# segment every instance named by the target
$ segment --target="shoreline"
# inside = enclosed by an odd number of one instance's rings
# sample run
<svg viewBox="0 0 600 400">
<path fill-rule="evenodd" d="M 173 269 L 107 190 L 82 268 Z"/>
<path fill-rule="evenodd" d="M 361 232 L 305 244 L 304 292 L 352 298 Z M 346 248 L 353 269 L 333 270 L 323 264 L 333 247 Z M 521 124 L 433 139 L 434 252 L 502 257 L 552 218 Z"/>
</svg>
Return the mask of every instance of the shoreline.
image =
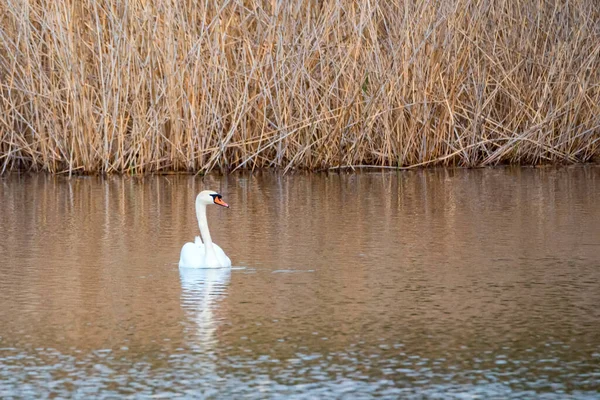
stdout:
<svg viewBox="0 0 600 400">
<path fill-rule="evenodd" d="M 225 171 L 213 170 L 206 173 L 195 171 L 175 171 L 169 170 L 144 173 L 100 173 L 96 172 L 80 173 L 66 171 L 60 172 L 53 172 L 42 170 L 35 171 L 22 169 L 18 170 L 10 170 L 0 174 L 0 178 L 14 176 L 28 176 L 43 175 L 53 177 L 98 177 L 102 178 L 117 177 L 133 177 L 131 178 L 194 176 L 202 177 L 209 176 L 228 176 L 261 174 L 292 175 L 314 175 L 335 173 L 336 174 L 349 174 L 407 172 L 421 171 L 425 172 L 442 171 L 460 171 L 521 169 L 528 170 L 558 170 L 584 168 L 600 168 L 600 161 L 595 160 L 584 163 L 557 163 L 531 164 L 503 164 L 473 167 L 433 165 L 425 166 L 399 167 L 368 165 L 361 165 L 334 167 L 318 170 L 311 170 L 298 168 L 285 171 L 279 168 L 238 169 L 234 171 Z"/>
</svg>

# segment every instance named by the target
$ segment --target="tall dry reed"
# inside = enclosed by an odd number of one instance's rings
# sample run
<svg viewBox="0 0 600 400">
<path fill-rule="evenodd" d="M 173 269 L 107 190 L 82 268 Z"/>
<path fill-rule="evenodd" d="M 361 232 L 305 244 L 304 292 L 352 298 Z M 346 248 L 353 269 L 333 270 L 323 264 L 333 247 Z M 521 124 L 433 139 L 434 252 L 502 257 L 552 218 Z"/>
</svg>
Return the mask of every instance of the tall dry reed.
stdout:
<svg viewBox="0 0 600 400">
<path fill-rule="evenodd" d="M 216 0 L 0 0 L 0 171 L 22 168 L 55 172 L 91 173 L 177 171 L 268 167 L 321 169 L 363 165 L 412 167 L 431 164 L 475 166 L 509 163 L 584 162 L 600 156 L 600 3 L 596 0 L 405 0 L 304 0 L 300 1 Z"/>
</svg>

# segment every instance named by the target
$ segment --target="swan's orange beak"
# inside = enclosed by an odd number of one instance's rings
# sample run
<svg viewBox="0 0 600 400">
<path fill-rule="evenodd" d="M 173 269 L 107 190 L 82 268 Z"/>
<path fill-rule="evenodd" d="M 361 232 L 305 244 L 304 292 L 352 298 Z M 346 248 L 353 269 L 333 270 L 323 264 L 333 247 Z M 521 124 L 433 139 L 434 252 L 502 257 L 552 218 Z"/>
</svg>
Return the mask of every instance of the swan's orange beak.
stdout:
<svg viewBox="0 0 600 400">
<path fill-rule="evenodd" d="M 221 197 L 214 197 L 214 203 L 221 206 L 228 208 L 229 208 L 229 205 L 223 201 Z"/>
</svg>

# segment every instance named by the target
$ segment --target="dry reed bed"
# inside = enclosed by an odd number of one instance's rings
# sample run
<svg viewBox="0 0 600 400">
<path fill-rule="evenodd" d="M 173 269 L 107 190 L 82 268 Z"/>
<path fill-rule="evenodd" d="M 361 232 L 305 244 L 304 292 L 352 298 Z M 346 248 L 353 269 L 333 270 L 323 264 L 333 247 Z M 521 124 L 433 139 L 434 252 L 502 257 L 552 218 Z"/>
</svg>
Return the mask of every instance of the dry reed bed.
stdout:
<svg viewBox="0 0 600 400">
<path fill-rule="evenodd" d="M 28 0 L 0 0 L 0 171 L 23 168 L 56 172 L 145 173 L 158 171 L 277 167 L 318 169 L 362 165 L 413 167 L 432 164 L 478 166 L 503 163 L 584 162 L 600 156 L 600 3 L 596 0 L 479 0 L 396 1 L 372 0 L 306 0 L 294 2 L 247 0 L 204 1 L 180 0 Z"/>
</svg>

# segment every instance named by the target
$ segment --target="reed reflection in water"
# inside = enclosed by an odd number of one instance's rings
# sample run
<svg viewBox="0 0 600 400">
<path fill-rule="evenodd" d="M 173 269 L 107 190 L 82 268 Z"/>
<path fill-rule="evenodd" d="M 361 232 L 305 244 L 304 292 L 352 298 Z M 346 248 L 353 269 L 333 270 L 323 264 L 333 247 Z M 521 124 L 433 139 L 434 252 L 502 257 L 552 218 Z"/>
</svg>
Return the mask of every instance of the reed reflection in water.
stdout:
<svg viewBox="0 0 600 400">
<path fill-rule="evenodd" d="M 218 177 L 74 178 L 16 175 L 0 177 L 0 337 L 0 397 L 111 397 L 128 395 L 167 396 L 319 397 L 478 396 L 482 398 L 532 397 L 543 394 L 549 398 L 593 398 L 599 389 L 600 334 L 600 217 L 600 168 L 592 166 L 580 168 L 538 169 L 438 170 L 391 173 L 288 175 L 261 173 Z M 229 271 L 184 271 L 177 268 L 180 247 L 198 234 L 193 205 L 195 194 L 206 187 L 221 192 L 232 209 L 210 208 L 209 221 L 213 238 L 229 254 L 236 268 Z"/>
</svg>

